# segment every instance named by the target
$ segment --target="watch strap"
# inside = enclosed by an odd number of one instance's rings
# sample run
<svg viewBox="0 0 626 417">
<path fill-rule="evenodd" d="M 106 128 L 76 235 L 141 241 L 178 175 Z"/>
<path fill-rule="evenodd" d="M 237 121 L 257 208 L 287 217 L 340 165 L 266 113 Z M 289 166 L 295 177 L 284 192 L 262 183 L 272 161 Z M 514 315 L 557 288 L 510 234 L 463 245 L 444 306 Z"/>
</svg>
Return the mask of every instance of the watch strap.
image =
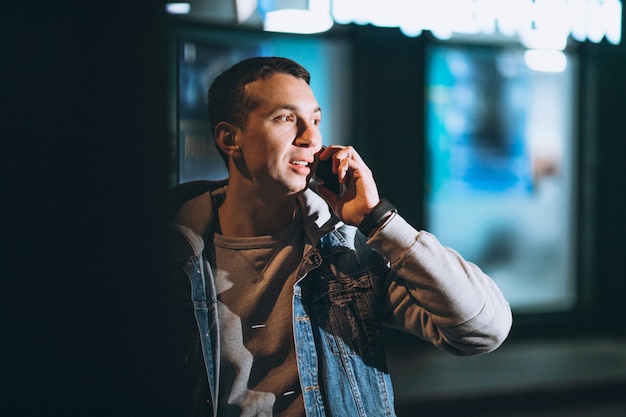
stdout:
<svg viewBox="0 0 626 417">
<path fill-rule="evenodd" d="M 365 215 L 361 223 L 359 224 L 358 228 L 364 235 L 369 237 L 371 233 L 382 221 L 388 217 L 389 213 L 397 211 L 394 205 L 388 200 L 383 198 L 372 210 L 371 212 Z"/>
</svg>

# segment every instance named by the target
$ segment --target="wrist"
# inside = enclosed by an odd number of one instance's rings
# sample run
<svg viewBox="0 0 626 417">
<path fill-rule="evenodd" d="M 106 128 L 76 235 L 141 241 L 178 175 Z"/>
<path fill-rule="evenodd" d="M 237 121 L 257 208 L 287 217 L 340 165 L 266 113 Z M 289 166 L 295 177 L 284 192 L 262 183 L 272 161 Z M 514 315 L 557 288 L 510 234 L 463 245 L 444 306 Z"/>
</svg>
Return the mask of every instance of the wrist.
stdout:
<svg viewBox="0 0 626 417">
<path fill-rule="evenodd" d="M 366 237 L 371 237 L 380 226 L 383 225 L 390 216 L 397 211 L 394 205 L 387 200 L 383 198 L 369 213 L 365 215 L 358 228 Z"/>
</svg>

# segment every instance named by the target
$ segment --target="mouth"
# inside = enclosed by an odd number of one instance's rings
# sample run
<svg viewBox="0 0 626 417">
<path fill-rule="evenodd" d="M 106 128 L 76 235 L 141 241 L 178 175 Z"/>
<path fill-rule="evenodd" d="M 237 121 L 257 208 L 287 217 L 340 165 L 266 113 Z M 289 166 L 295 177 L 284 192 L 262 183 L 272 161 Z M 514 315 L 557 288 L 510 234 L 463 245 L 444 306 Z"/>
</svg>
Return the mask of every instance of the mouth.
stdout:
<svg viewBox="0 0 626 417">
<path fill-rule="evenodd" d="M 295 161 L 290 161 L 291 164 L 294 165 L 300 166 L 307 167 L 309 166 L 309 162 L 300 160 L 293 160 Z"/>
<path fill-rule="evenodd" d="M 312 162 L 310 162 L 306 160 L 302 160 L 298 159 L 300 160 L 291 160 L 289 163 L 296 172 L 301 175 L 306 175 L 306 176 L 310 175 Z"/>
</svg>

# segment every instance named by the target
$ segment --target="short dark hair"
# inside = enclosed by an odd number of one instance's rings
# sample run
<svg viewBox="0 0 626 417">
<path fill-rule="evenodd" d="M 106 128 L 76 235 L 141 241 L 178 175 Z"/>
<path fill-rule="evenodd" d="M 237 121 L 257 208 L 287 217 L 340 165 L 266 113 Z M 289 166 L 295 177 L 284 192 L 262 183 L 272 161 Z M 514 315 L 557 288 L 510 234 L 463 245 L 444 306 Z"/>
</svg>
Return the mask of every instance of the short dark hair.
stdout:
<svg viewBox="0 0 626 417">
<path fill-rule="evenodd" d="M 285 73 L 310 83 L 310 74 L 304 67 L 290 59 L 279 57 L 255 57 L 241 61 L 224 72 L 215 79 L 208 91 L 208 116 L 212 134 L 215 135 L 215 130 L 218 123 L 225 122 L 244 128 L 249 114 L 259 103 L 253 98 L 246 94 L 245 89 L 246 85 L 257 80 L 266 78 L 275 73 Z M 228 159 L 218 146 L 218 151 L 227 164 Z"/>
</svg>

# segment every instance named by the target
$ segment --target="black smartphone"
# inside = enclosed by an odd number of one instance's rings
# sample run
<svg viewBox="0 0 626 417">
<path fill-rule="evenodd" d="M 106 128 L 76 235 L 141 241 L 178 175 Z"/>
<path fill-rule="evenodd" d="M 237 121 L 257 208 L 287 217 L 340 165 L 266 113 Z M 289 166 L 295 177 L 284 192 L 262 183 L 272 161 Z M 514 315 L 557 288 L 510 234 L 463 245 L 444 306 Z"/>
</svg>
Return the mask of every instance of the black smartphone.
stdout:
<svg viewBox="0 0 626 417">
<path fill-rule="evenodd" d="M 341 185 L 339 182 L 337 174 L 332 172 L 332 158 L 323 161 L 318 159 L 316 162 L 314 177 L 316 181 L 322 184 L 329 189 L 334 193 L 338 195 L 341 193 Z"/>
</svg>

